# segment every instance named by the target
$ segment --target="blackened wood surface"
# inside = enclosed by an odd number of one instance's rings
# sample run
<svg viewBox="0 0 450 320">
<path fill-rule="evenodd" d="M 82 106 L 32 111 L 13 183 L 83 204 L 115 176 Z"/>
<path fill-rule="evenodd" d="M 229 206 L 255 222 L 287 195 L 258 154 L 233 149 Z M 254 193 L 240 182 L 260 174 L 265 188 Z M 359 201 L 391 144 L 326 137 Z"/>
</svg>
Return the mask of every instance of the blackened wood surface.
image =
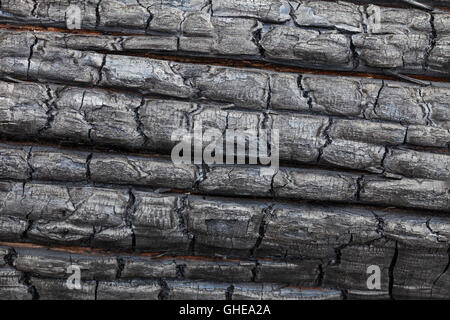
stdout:
<svg viewBox="0 0 450 320">
<path fill-rule="evenodd" d="M 0 8 L 0 299 L 332 299 L 449 298 L 450 184 L 450 14 L 448 1 L 361 1 L 195 0 L 179 2 L 143 0 L 41 1 L 4 0 Z M 262 175 L 263 165 L 174 165 L 169 154 L 177 142 L 170 137 L 177 128 L 192 134 L 199 123 L 207 130 L 250 130 L 258 135 L 279 133 L 280 166 L 271 175 Z M 81 30 L 66 29 L 67 10 L 71 4 L 81 8 Z M 81 291 L 67 288 L 68 266 L 81 266 Z M 369 265 L 380 267 L 381 289 L 371 290 L 367 285 Z M 248 67 L 232 64 L 243 59 L 249 60 Z"/>
</svg>

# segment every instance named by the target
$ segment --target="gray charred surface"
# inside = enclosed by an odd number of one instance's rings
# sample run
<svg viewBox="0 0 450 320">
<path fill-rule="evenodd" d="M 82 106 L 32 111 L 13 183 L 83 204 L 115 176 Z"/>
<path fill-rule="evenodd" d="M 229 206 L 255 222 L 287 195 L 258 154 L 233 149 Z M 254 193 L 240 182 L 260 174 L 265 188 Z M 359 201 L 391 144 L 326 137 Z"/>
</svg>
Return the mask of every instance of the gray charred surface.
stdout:
<svg viewBox="0 0 450 320">
<path fill-rule="evenodd" d="M 450 1 L 373 1 L 195 0 L 178 2 L 145 0 L 40 1 L 1 0 L 0 13 L 0 299 L 338 299 L 449 298 L 450 190 Z M 178 142 L 171 137 L 176 129 L 194 137 L 198 126 L 225 134 L 230 130 L 241 130 L 234 150 L 248 162 L 236 164 L 174 164 L 170 154 Z M 266 165 L 249 163 L 250 154 L 244 147 L 251 131 L 256 139 L 279 132 L 279 168 L 265 176 Z M 81 30 L 68 30 L 67 11 L 72 4 L 81 9 Z M 68 289 L 68 268 L 75 265 L 81 269 L 81 290 Z M 369 265 L 380 267 L 381 288 L 372 291 L 367 285 Z"/>
</svg>

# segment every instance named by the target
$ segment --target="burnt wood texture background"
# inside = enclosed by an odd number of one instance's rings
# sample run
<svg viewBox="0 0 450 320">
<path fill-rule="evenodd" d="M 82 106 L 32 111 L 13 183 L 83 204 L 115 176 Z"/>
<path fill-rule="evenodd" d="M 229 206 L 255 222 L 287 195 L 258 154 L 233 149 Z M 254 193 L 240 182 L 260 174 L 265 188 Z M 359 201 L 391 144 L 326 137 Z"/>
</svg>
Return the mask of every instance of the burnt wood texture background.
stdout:
<svg viewBox="0 0 450 320">
<path fill-rule="evenodd" d="M 302 0 L 112 0 L 64 1 L 2 0 L 0 4 L 0 299 L 353 299 L 450 298 L 450 1 L 345 1 Z M 170 160 L 172 131 L 181 128 L 190 131 L 201 121 L 205 128 L 280 131 L 280 168 L 270 176 L 261 176 L 259 165 L 176 165 Z M 68 290 L 66 283 L 68 266 L 81 265 L 82 290 Z M 366 284 L 370 264 L 381 268 L 381 290 L 369 290 Z M 81 29 L 71 30 L 66 25 L 68 6 L 77 5 L 81 12 Z"/>
</svg>

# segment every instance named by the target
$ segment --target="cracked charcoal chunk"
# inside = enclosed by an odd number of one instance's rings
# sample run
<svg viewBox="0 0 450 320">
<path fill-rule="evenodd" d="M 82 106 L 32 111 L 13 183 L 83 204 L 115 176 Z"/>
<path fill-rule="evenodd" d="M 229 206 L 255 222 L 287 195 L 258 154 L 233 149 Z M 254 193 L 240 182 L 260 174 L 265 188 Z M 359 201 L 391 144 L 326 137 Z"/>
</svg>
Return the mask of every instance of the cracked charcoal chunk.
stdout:
<svg viewBox="0 0 450 320">
<path fill-rule="evenodd" d="M 139 108 L 141 102 L 141 98 L 137 96 L 97 90 L 89 90 L 77 88 L 66 88 L 58 93 L 54 104 L 56 112 L 52 120 L 50 128 L 45 131 L 43 135 L 51 137 L 53 136 L 59 139 L 73 140 L 72 136 L 77 136 L 80 141 L 86 143 L 90 142 L 97 143 L 101 145 L 114 145 L 132 149 L 140 147 L 144 144 L 144 138 L 138 130 L 139 123 L 136 119 L 135 110 Z M 67 126 L 68 121 L 71 125 Z"/>
<path fill-rule="evenodd" d="M 425 34 L 415 33 L 409 34 L 389 34 L 385 35 L 373 34 L 361 34 L 353 35 L 352 39 L 361 62 L 370 67 L 387 68 L 392 68 L 409 69 L 415 71 L 421 71 L 426 61 L 426 52 L 429 42 L 429 36 Z"/>
<path fill-rule="evenodd" d="M 29 70 L 27 73 L 27 77 L 37 80 L 45 79 L 53 81 L 60 81 L 72 84 L 74 83 L 85 84 L 95 84 L 101 80 L 101 76 L 100 71 L 103 63 L 104 55 L 96 53 L 78 51 L 76 50 L 58 48 L 44 45 L 45 43 L 38 41 L 33 50 L 33 56 L 29 64 Z"/>
<path fill-rule="evenodd" d="M 294 94 L 299 95 L 299 89 L 307 96 L 308 110 L 320 113 L 364 117 L 415 124 L 426 124 L 448 128 L 448 88 L 442 87 L 422 88 L 389 81 L 382 82 L 366 80 L 357 80 L 348 78 L 312 77 L 308 76 L 300 79 L 301 89 L 294 88 Z M 42 87 L 42 90 L 47 89 L 39 100 L 43 110 L 39 110 L 41 119 L 45 110 L 49 118 L 38 129 L 28 128 L 26 130 L 36 130 L 46 135 L 51 133 L 61 138 L 64 134 L 60 118 L 73 119 L 73 125 L 66 130 L 76 130 L 81 140 L 89 140 L 89 130 L 92 130 L 92 140 L 98 139 L 100 134 L 112 142 L 129 145 L 128 141 L 133 140 L 132 146 L 140 145 L 145 137 L 139 137 L 139 117 L 142 99 L 134 96 L 89 89 L 82 90 L 73 88 L 62 89 Z M 265 109 L 270 95 L 268 73 L 231 68 L 211 67 L 206 69 L 202 66 L 176 63 L 171 66 L 177 73 L 168 72 L 176 77 L 177 81 L 185 81 L 178 77 L 178 73 L 193 85 L 187 88 L 192 92 L 199 90 L 199 95 L 209 99 L 233 103 L 240 107 L 259 109 Z M 294 105 L 280 106 L 277 81 L 272 80 L 274 87 L 274 108 L 281 109 L 287 108 L 301 111 L 306 108 L 304 100 L 295 100 Z M 102 105 L 117 109 L 118 118 L 106 118 L 110 113 L 103 109 Z M 112 128 L 102 128 L 103 121 L 96 122 L 97 118 L 118 122 L 121 126 L 111 124 Z M 18 90 L 28 86 L 24 84 L 8 84 L 7 90 Z M 61 103 L 75 106 L 72 108 L 59 110 Z M 164 94 L 179 96 L 178 88 Z M 132 135 L 126 142 L 121 142 L 118 137 Z M 76 100 L 66 101 L 68 94 L 74 95 Z M 123 85 L 134 87 L 138 86 L 142 79 L 135 83 Z M 396 102 L 383 107 L 385 99 Z M 149 59 L 140 58 L 151 64 L 160 62 Z M 92 99 L 92 95 L 104 97 L 99 101 Z M 121 135 L 116 134 L 117 127 L 123 128 Z M 340 88 L 330 92 L 329 85 Z M 411 101 L 405 106 L 401 105 L 408 99 Z M 79 109 L 83 105 L 82 112 L 73 109 Z M 16 105 L 14 99 L 9 104 Z M 32 121 L 28 126 L 35 125 Z M 221 83 L 218 88 L 216 82 Z M 25 135 L 19 132 L 18 136 Z M 114 57 L 122 59 L 127 57 Z M 392 108 L 385 111 L 386 107 Z"/>
<path fill-rule="evenodd" d="M 33 297 L 29 291 L 27 286 L 21 282 L 22 274 L 14 269 L 9 267 L 2 267 L 0 270 L 0 295 L 2 300 L 31 300 Z"/>
<path fill-rule="evenodd" d="M 18 271 L 39 275 L 39 277 L 65 279 L 70 275 L 67 271 L 70 266 L 75 265 L 80 267 L 80 275 L 82 280 L 114 280 L 118 269 L 117 260 L 115 257 L 99 255 L 86 255 L 75 253 L 69 253 L 62 251 L 37 249 L 19 248 L 15 248 L 17 255 L 14 261 L 14 266 Z"/>
<path fill-rule="evenodd" d="M 32 148 L 29 153 L 15 147 L 10 148 L 5 145 L 4 153 L 0 155 L 8 163 L 11 154 L 16 155 L 14 163 L 22 164 L 22 171 L 7 171 L 5 178 L 28 180 L 32 178 L 53 181 L 75 181 L 103 183 L 121 185 L 150 186 L 154 188 L 165 188 L 189 191 L 197 190 L 215 195 L 268 197 L 274 195 L 280 198 L 302 199 L 306 200 L 353 201 L 364 188 L 360 190 L 356 181 L 365 177 L 347 172 L 281 167 L 272 173 L 266 174 L 267 167 L 244 165 L 231 166 L 227 165 L 214 165 L 206 168 L 206 172 L 194 165 L 175 164 L 168 158 L 155 158 L 113 154 L 68 152 L 53 148 Z M 388 179 L 379 179 L 379 183 L 392 183 L 391 178 L 399 179 L 403 176 L 417 179 L 405 179 L 414 185 L 423 178 L 430 186 L 439 185 L 445 189 L 445 184 L 448 179 L 448 156 L 443 154 L 403 149 L 397 149 L 337 138 L 325 143 L 325 137 L 321 141 L 325 144 L 312 147 L 308 144 L 325 129 L 325 121 L 318 123 L 311 133 L 305 132 L 305 124 L 297 127 L 303 129 L 297 133 L 287 131 L 289 139 L 281 135 L 281 140 L 285 147 L 281 148 L 283 154 L 299 155 L 294 160 L 302 162 L 327 164 L 337 167 L 343 167 L 384 174 Z M 33 183 L 27 190 L 28 184 L 5 184 L 5 200 L 3 204 L 7 209 L 12 198 L 11 209 L 21 217 L 22 206 L 14 209 L 14 202 L 24 189 L 26 197 L 37 197 L 38 206 L 22 202 L 23 210 L 32 216 L 45 208 L 46 201 L 56 201 L 57 208 L 52 214 L 59 216 L 75 211 L 79 189 L 67 188 L 61 185 L 46 194 L 45 186 L 33 192 Z M 426 190 L 418 186 L 417 193 L 410 194 L 411 203 L 405 202 L 400 206 L 415 207 L 417 203 L 421 203 L 420 207 L 427 208 L 425 203 L 433 203 L 433 198 L 423 198 L 422 193 Z M 397 205 L 397 199 L 389 197 L 385 199 L 380 195 L 386 192 L 380 189 L 376 203 Z M 236 117 L 237 122 L 229 121 L 230 128 L 247 123 L 256 125 L 257 121 L 246 122 L 246 118 Z M 372 203 L 373 199 L 364 198 L 362 202 Z M 108 237 L 108 230 L 103 230 L 103 236 Z M 40 191 L 45 200 L 39 200 Z M 304 152 L 310 152 L 310 156 L 306 158 Z M 302 142 L 308 133 L 311 137 Z M 366 175 L 369 180 L 377 177 Z M 55 196 L 65 201 L 55 200 Z M 282 123 L 279 128 L 288 126 Z M 445 210 L 443 206 L 435 209 Z"/>
<path fill-rule="evenodd" d="M 322 149 L 322 154 L 319 161 L 322 163 L 345 167 L 351 167 L 355 169 L 365 170 L 371 172 L 379 173 L 383 171 L 382 163 L 385 152 L 385 147 L 366 143 L 336 139 Z"/>
<path fill-rule="evenodd" d="M 442 35 L 448 33 L 449 33 L 450 21 L 450 14 L 446 12 L 440 11 L 442 12 L 436 12 L 434 15 L 434 23 L 436 31 L 438 35 Z"/>
<path fill-rule="evenodd" d="M 426 259 L 425 251 L 435 247 L 440 250 L 435 253 L 437 261 L 447 261 L 446 247 L 450 238 L 448 231 L 448 218 L 430 219 L 421 213 L 409 213 L 378 211 L 359 209 L 351 209 L 346 206 L 301 205 L 284 204 L 280 203 L 270 208 L 265 214 L 266 227 L 256 251 L 257 257 L 264 257 L 268 255 L 289 258 L 301 255 L 302 259 L 309 259 L 299 264 L 299 268 L 306 267 L 310 275 L 308 284 L 315 279 L 318 264 L 326 263 L 324 283 L 328 285 L 337 284 L 346 288 L 359 289 L 366 281 L 356 281 L 366 277 L 367 260 L 361 257 L 369 255 L 370 261 L 387 269 L 394 250 L 393 240 L 398 241 L 400 256 L 414 254 L 420 259 Z M 236 214 L 243 209 L 253 210 L 260 220 L 263 212 L 264 204 L 242 202 L 211 200 L 206 201 L 195 196 L 189 199 L 201 206 L 188 206 L 188 216 L 197 217 L 204 204 L 210 207 L 210 218 L 218 217 L 223 218 L 226 211 L 232 210 Z M 149 272 L 161 272 L 155 261 L 148 262 L 143 258 L 134 261 L 132 257 L 123 257 L 126 262 L 121 275 L 149 268 Z M 74 253 L 72 258 L 82 264 L 95 262 L 98 267 L 93 267 L 93 271 L 105 268 L 111 270 L 109 276 L 113 275 L 112 267 L 116 265 L 113 260 L 90 259 Z M 27 266 L 26 262 L 32 251 L 18 248 L 16 260 L 17 269 L 26 270 Z M 216 241 L 221 240 L 220 232 L 230 235 L 222 222 L 220 229 L 208 229 L 204 231 L 216 233 Z M 276 263 L 262 260 L 258 277 L 264 277 L 263 269 L 276 267 Z M 199 237 L 200 243 L 199 252 L 209 252 L 205 244 L 210 244 L 211 239 Z M 35 272 L 48 276 L 45 259 Z M 181 257 L 176 264 L 186 264 L 186 270 L 192 267 L 192 262 Z M 173 258 L 167 257 L 173 269 L 167 276 L 174 277 L 176 273 Z M 427 274 L 423 274 L 422 279 L 424 283 L 431 281 L 432 270 Z M 439 275 L 441 267 L 437 262 L 432 269 Z M 49 253 L 50 257 L 61 259 L 61 253 Z M 52 267 L 51 272 L 56 272 L 56 277 L 62 276 L 59 270 Z M 344 272 L 353 276 L 343 279 L 340 275 Z M 128 263 L 133 263 L 135 267 L 126 272 Z M 387 237 L 388 241 L 377 240 L 381 235 Z M 229 221 L 234 221 L 239 215 L 229 216 Z M 399 284 L 399 290 L 411 290 L 406 287 Z M 206 217 L 202 217 L 199 221 L 211 221 Z M 218 242 L 219 246 L 229 246 L 224 242 Z M 284 280 L 277 277 L 276 281 L 292 281 L 292 279 Z M 388 279 L 383 276 L 383 287 Z M 257 230 L 255 230 L 253 240 L 257 238 Z M 202 231 L 192 229 L 193 234 Z M 340 248 L 339 253 L 336 257 L 336 248 Z M 245 241 L 245 243 L 258 243 L 254 241 Z M 146 273 L 146 277 L 152 277 L 151 273 Z M 199 226 L 194 220 L 192 225 Z M 285 268 L 282 263 L 278 268 Z M 247 217 L 246 213 L 240 217 Z M 422 292 L 415 292 L 420 296 Z M 305 264 L 310 259 L 311 263 Z M 417 251 L 418 247 L 423 249 Z M 234 236 L 239 236 L 234 232 Z"/>
<path fill-rule="evenodd" d="M 266 228 L 263 240 L 257 251 L 258 255 L 267 255 L 293 257 L 301 257 L 319 259 L 324 263 L 335 258 L 335 248 L 346 244 L 350 241 L 357 243 L 363 243 L 378 238 L 377 227 L 377 221 L 371 212 L 355 209 L 348 210 L 344 207 L 312 205 L 304 204 L 300 207 L 280 204 L 275 204 L 266 222 Z"/>
<path fill-rule="evenodd" d="M 131 230 L 125 225 L 126 209 L 128 200 L 127 191 L 122 191 L 93 188 L 66 187 L 53 185 L 39 184 L 26 184 L 10 183 L 8 187 L 6 183 L 1 193 L 4 199 L 0 208 L 5 227 L 5 233 L 9 236 L 8 225 L 12 223 L 11 219 L 21 219 L 31 221 L 29 225 L 24 221 L 25 227 L 21 235 L 26 233 L 28 238 L 39 242 L 49 243 L 78 244 L 94 243 L 100 246 L 103 242 L 107 245 L 128 246 L 131 241 Z M 17 228 L 21 227 L 17 223 Z"/>
<path fill-rule="evenodd" d="M 425 112 L 428 123 L 432 125 L 441 127 L 445 129 L 450 130 L 450 118 L 449 105 L 450 89 L 446 88 L 440 88 L 433 87 L 429 88 L 423 88 L 421 95 L 423 98 L 423 102 L 425 105 L 424 114 Z"/>
<path fill-rule="evenodd" d="M 30 152 L 31 156 L 29 160 L 29 164 L 32 170 L 31 176 L 32 174 L 33 179 L 42 180 L 73 181 L 86 181 L 86 169 L 87 153 L 69 152 L 56 152 L 51 149 L 46 150 L 45 148 L 35 148 Z"/>
<path fill-rule="evenodd" d="M 425 126 L 416 125 L 418 126 L 409 126 L 407 133 L 407 143 L 414 145 L 422 146 L 445 147 L 443 148 L 450 146 L 450 131 L 440 128 Z"/>
<path fill-rule="evenodd" d="M 382 85 L 381 81 L 376 81 L 364 79 L 347 78 L 339 77 L 321 77 L 308 75 L 301 78 L 301 83 L 304 90 L 311 99 L 311 111 L 333 115 L 338 115 L 364 117 L 365 110 L 372 108 L 375 104 L 377 95 Z"/>
<path fill-rule="evenodd" d="M 329 121 L 326 117 L 318 117 L 305 115 L 283 114 L 275 114 L 271 116 L 273 122 L 272 125 L 272 131 L 278 130 L 279 136 L 279 148 L 280 156 L 283 160 L 310 163 L 314 163 L 319 155 L 319 149 L 325 144 L 326 140 L 325 138 L 321 136 Z"/>
<path fill-rule="evenodd" d="M 412 176 L 420 178 L 450 181 L 450 155 L 427 153 L 409 150 L 397 150 L 393 149 L 385 159 L 384 164 L 387 171 L 407 176 Z"/>
<path fill-rule="evenodd" d="M 332 66 L 339 66 L 343 69 L 352 69 L 350 43 L 349 39 L 344 35 L 334 32 L 328 32 L 320 33 L 314 30 L 304 30 L 292 27 L 284 26 L 276 26 L 263 33 L 261 43 L 267 57 L 273 59 L 280 59 L 302 64 L 321 66 L 327 65 Z"/>
<path fill-rule="evenodd" d="M 270 107 L 274 109 L 283 109 L 295 111 L 309 111 L 308 99 L 304 95 L 298 84 L 299 76 L 288 74 L 271 74 L 271 94 Z"/>
<path fill-rule="evenodd" d="M 377 104 L 367 112 L 367 116 L 372 119 L 393 120 L 403 123 L 425 125 L 429 124 L 428 114 L 429 114 L 428 108 L 424 99 L 424 89 L 413 86 L 402 86 L 392 83 L 385 83 L 383 87 L 380 89 Z M 430 90 L 430 94 L 434 93 L 434 90 Z M 430 98 L 433 99 L 431 94 Z M 445 90 L 442 92 L 445 94 Z"/>
<path fill-rule="evenodd" d="M 194 93 L 193 89 L 185 84 L 183 78 L 173 71 L 169 62 L 136 57 L 110 56 L 106 56 L 105 63 L 101 71 L 102 75 L 100 84 L 106 86 L 126 87 L 135 88 L 144 93 L 149 92 L 165 95 L 171 95 L 184 98 L 191 97 Z"/>
<path fill-rule="evenodd" d="M 297 169 L 292 168 L 288 169 L 284 168 L 280 168 L 274 177 L 273 182 L 273 188 L 276 195 L 282 198 L 291 198 L 317 200 L 326 201 L 338 201 L 351 202 L 354 198 L 356 190 L 356 184 L 357 176 L 350 174 L 338 173 L 325 171 Z"/>
<path fill-rule="evenodd" d="M 355 68 L 364 71 L 368 68 L 398 68 L 404 71 L 435 74 L 446 74 L 448 61 L 444 38 L 447 34 L 448 14 L 444 12 L 429 13 L 419 9 L 379 7 L 375 5 L 364 6 L 345 2 L 302 1 L 298 3 L 276 0 L 252 2 L 245 0 L 233 0 L 211 3 L 205 0 L 174 5 L 166 2 L 153 1 L 137 2 L 133 0 L 107 0 L 101 1 L 91 1 L 82 5 L 82 29 L 120 32 L 131 36 L 114 37 L 106 35 L 104 39 L 92 40 L 94 36 L 102 39 L 103 35 L 84 36 L 70 35 L 68 41 L 59 39 L 57 45 L 69 48 L 102 50 L 101 42 L 109 50 L 150 50 L 155 52 L 168 51 L 188 52 L 199 55 L 246 56 L 261 60 L 267 57 L 273 60 L 318 68 L 326 67 L 347 70 Z M 69 2 L 63 2 L 59 6 L 46 0 L 30 10 L 22 1 L 9 1 L 2 8 L 6 14 L 0 16 L 0 21 L 19 24 L 36 24 L 65 27 Z M 8 64 L 14 58 L 5 56 L 7 73 L 27 74 L 27 59 L 25 54 L 12 70 Z M 30 36 L 20 44 L 28 49 L 34 45 L 35 37 Z M 75 53 L 69 53 L 64 57 L 69 60 Z M 41 52 L 40 44 L 34 48 Z M 14 9 L 14 3 L 20 7 Z M 138 37 L 143 38 L 139 44 Z M 320 31 L 312 30 L 317 27 Z M 81 45 L 87 41 L 86 46 Z"/>
<path fill-rule="evenodd" d="M 42 129 L 46 127 L 48 107 L 46 101 L 48 98 L 46 86 L 38 84 L 31 84 L 24 86 L 0 81 L 0 129 L 2 134 L 13 135 L 18 138 L 25 137 L 35 137 Z"/>
<path fill-rule="evenodd" d="M 404 250 L 400 247 L 398 257 L 393 274 L 395 281 L 392 289 L 392 293 L 395 298 L 420 297 L 427 298 L 440 299 L 448 295 L 448 276 L 441 277 L 440 274 L 448 262 L 448 257 L 445 257 L 446 250 L 441 250 L 437 252 L 434 250 Z M 415 273 L 409 272 L 410 268 L 420 268 L 421 272 Z"/>
<path fill-rule="evenodd" d="M 295 9 L 294 13 L 295 21 L 298 26 L 329 27 L 352 32 L 363 32 L 363 19 L 362 12 L 363 8 L 357 5 L 351 3 L 339 1 L 340 2 L 308 1 L 301 1 Z"/>
<path fill-rule="evenodd" d="M 422 179 L 404 179 L 398 180 L 388 180 L 372 179 L 364 181 L 361 194 L 361 201 L 374 204 L 389 203 L 395 206 L 402 207 L 410 207 L 434 210 L 439 210 L 447 212 L 450 204 L 450 193 L 448 192 L 450 188 L 448 181 L 441 181 Z"/>
<path fill-rule="evenodd" d="M 135 192 L 135 206 L 130 217 L 134 230 L 134 234 L 136 238 L 136 248 L 159 250 L 165 250 L 171 252 L 186 252 L 189 246 L 190 238 L 185 225 L 183 214 L 183 208 L 178 206 L 182 205 L 182 200 L 176 197 L 167 195 L 149 194 L 141 192 Z"/>
<path fill-rule="evenodd" d="M 19 241 L 25 233 L 29 226 L 29 224 L 26 220 L 15 217 L 5 216 L 1 215 L 0 218 L 0 231 L 1 239 L 5 241 Z"/>
<path fill-rule="evenodd" d="M 239 253 L 245 255 L 252 249 L 258 238 L 261 219 L 264 208 L 261 204 L 248 202 L 241 207 L 232 202 L 227 202 L 216 200 L 203 200 L 197 197 L 191 197 L 188 202 L 187 209 L 188 214 L 187 219 L 186 226 L 190 233 L 195 234 L 195 248 L 201 252 L 212 252 L 223 255 Z M 217 215 L 218 212 L 226 213 L 226 215 Z"/>
<path fill-rule="evenodd" d="M 382 242 L 381 248 L 373 245 L 357 245 L 345 246 L 339 250 L 340 255 L 339 260 L 335 260 L 325 268 L 325 275 L 323 281 L 325 286 L 329 286 L 333 287 L 340 283 L 345 279 L 345 288 L 353 291 L 353 296 L 359 298 L 363 298 L 367 299 L 366 295 L 368 290 L 367 284 L 368 276 L 367 270 L 370 265 L 375 265 L 379 267 L 381 272 L 380 276 L 381 284 L 381 289 L 371 290 L 371 295 L 376 294 L 378 299 L 389 299 L 389 269 L 395 249 L 394 242 L 379 240 L 375 242 Z"/>
<path fill-rule="evenodd" d="M 374 122 L 370 122 L 362 120 L 355 120 L 335 119 L 333 122 L 329 130 L 329 134 L 332 140 L 336 139 L 340 139 L 352 141 L 357 141 L 385 145 L 399 145 L 404 142 L 406 131 L 407 130 L 404 126 L 397 124 Z M 410 133 L 409 129 L 413 126 L 408 126 L 408 134 Z"/>
<path fill-rule="evenodd" d="M 237 56 L 241 55 L 248 56 L 259 56 L 259 49 L 254 39 L 254 35 L 261 30 L 262 26 L 259 22 L 253 19 L 245 19 L 225 18 L 211 17 L 211 23 L 214 29 L 214 33 L 212 37 L 180 37 L 180 51 L 197 52 L 211 54 Z"/>
<path fill-rule="evenodd" d="M 27 159 L 30 151 L 23 148 L 6 145 L 0 145 L 0 178 L 13 178 L 21 180 L 25 180 L 29 178 L 31 174 L 31 170 L 27 163 Z"/>
<path fill-rule="evenodd" d="M 271 182 L 271 177 L 269 176 L 261 175 L 260 169 L 256 167 L 244 166 L 240 167 L 232 166 L 212 166 L 207 174 L 207 178 L 200 183 L 199 190 L 206 193 L 221 195 L 231 195 L 236 194 L 248 196 L 270 196 Z"/>
<path fill-rule="evenodd" d="M 430 69 L 438 72 L 445 73 L 450 67 L 450 36 L 442 36 L 437 39 L 434 48 L 433 48 L 427 61 Z"/>
<path fill-rule="evenodd" d="M 173 187 L 181 189 L 186 189 L 191 188 L 195 180 L 195 166 L 191 165 L 177 165 L 168 159 L 163 160 L 139 158 L 128 156 L 116 156 L 112 157 L 106 154 L 100 155 L 95 154 L 90 162 L 90 169 L 91 179 L 98 182 L 122 184 L 149 185 L 153 187 Z"/>
<path fill-rule="evenodd" d="M 366 10 L 368 14 L 367 19 L 367 28 L 369 32 L 376 34 L 401 34 L 420 33 L 431 34 L 432 30 L 431 21 L 431 14 L 422 10 L 409 8 L 408 9 L 379 7 L 374 5 L 369 5 Z"/>
<path fill-rule="evenodd" d="M 198 90 L 200 95 L 213 100 L 233 103 L 253 109 L 265 109 L 267 104 L 268 94 L 268 77 L 266 73 L 257 71 L 244 71 L 231 68 L 214 67 L 210 67 L 207 73 L 202 73 L 198 76 L 194 76 L 191 81 Z M 179 71 L 183 74 L 183 69 Z"/>
</svg>

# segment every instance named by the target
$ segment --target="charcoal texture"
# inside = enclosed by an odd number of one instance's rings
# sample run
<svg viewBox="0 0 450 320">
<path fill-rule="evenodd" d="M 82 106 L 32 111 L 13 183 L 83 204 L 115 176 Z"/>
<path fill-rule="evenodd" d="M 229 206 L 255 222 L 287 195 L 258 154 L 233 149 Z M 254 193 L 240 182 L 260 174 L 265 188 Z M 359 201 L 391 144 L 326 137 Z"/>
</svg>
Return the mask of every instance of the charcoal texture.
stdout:
<svg viewBox="0 0 450 320">
<path fill-rule="evenodd" d="M 450 295 L 449 258 L 450 230 L 450 17 L 448 0 L 399 1 L 243 0 L 192 0 L 188 1 L 124 0 L 54 1 L 5 0 L 0 2 L 0 299 L 161 300 L 198 299 L 230 300 L 313 299 L 448 299 Z M 370 286 L 371 270 L 379 270 L 379 286 Z M 80 288 L 73 288 L 72 276 L 79 270 Z M 216 160 L 215 164 L 194 155 L 198 152 Z"/>
</svg>

